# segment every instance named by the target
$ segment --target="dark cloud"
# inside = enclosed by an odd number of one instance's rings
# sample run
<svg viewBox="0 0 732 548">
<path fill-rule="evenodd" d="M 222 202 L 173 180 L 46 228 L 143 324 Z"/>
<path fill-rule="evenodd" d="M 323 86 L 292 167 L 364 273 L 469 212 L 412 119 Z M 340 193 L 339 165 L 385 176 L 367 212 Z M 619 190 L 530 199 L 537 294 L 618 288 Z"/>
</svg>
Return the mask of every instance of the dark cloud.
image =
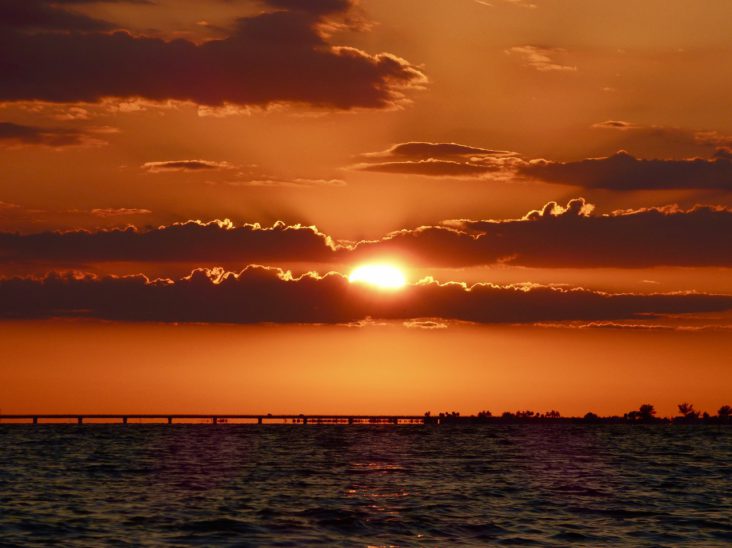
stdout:
<svg viewBox="0 0 732 548">
<path fill-rule="evenodd" d="M 700 205 L 685 211 L 673 206 L 623 211 L 600 215 L 594 214 L 592 205 L 580 198 L 571 201 L 564 207 L 552 202 L 520 219 L 508 220 L 454 220 L 441 225 L 399 230 L 379 239 L 353 243 L 336 241 L 313 227 L 278 223 L 271 227 L 249 224 L 235 226 L 227 220 L 205 223 L 194 221 L 147 229 L 126 228 L 91 231 L 46 232 L 31 234 L 0 233 L 0 264 L 23 264 L 27 263 L 77 265 L 104 262 L 168 262 L 218 264 L 265 262 L 289 263 L 298 262 L 341 264 L 398 256 L 405 264 L 438 267 L 466 267 L 500 263 L 519 266 L 553 268 L 641 268 L 659 266 L 707 266 L 732 267 L 732 246 L 728 243 L 732 229 L 732 209 Z"/>
<path fill-rule="evenodd" d="M 0 122 L 0 146 L 31 145 L 40 145 L 53 147 L 84 146 L 103 143 L 86 132 L 79 129 L 43 127 L 23 125 L 7 122 Z"/>
<path fill-rule="evenodd" d="M 160 172 L 181 171 L 203 171 L 223 169 L 227 169 L 233 166 L 227 162 L 203 160 L 200 159 L 196 160 L 184 160 L 162 161 L 153 161 L 144 163 L 141 167 L 144 169 L 154 173 Z"/>
<path fill-rule="evenodd" d="M 583 187 L 616 190 L 705 189 L 732 190 L 732 155 L 728 149 L 719 149 L 710 159 L 697 158 L 677 160 L 663 159 L 639 159 L 623 151 L 608 157 L 587 159 L 571 162 L 557 162 L 545 160 L 534 160 L 521 164 L 517 170 L 519 175 L 547 182 L 574 185 Z"/>
<path fill-rule="evenodd" d="M 404 158 L 414 160 L 437 159 L 451 159 L 457 157 L 487 156 L 502 155 L 513 155 L 514 153 L 507 151 L 488 149 L 453 143 L 411 142 L 397 144 L 382 152 L 368 154 L 365 156 L 381 157 Z"/>
<path fill-rule="evenodd" d="M 660 266 L 732 266 L 732 245 L 728 242 L 732 230 L 732 210 L 718 207 L 700 206 L 685 210 L 672 207 L 619 211 L 604 215 L 592 215 L 593 207 L 581 198 L 570 201 L 565 208 L 551 202 L 539 210 L 530 212 L 523 219 L 499 221 L 481 221 L 465 220 L 451 221 L 448 226 L 429 226 L 395 232 L 382 239 L 360 243 L 353 254 L 361 258 L 385 255 L 403 256 L 412 263 L 436 266 L 473 266 L 500 263 L 532 267 L 565 268 L 588 268 L 599 267 L 632 268 Z"/>
<path fill-rule="evenodd" d="M 133 321 L 260 323 L 337 323 L 356 322 L 368 318 L 394 320 L 421 318 L 456 320 L 484 323 L 522 323 L 564 321 L 607 321 L 672 314 L 725 311 L 732 308 L 732 296 L 688 293 L 639 295 L 635 294 L 611 294 L 579 289 L 561 289 L 538 286 L 497 286 L 489 284 L 466 285 L 453 283 L 422 282 L 397 292 L 378 292 L 350 282 L 338 273 L 321 276 L 311 274 L 296 278 L 281 270 L 261 267 L 249 267 L 237 275 L 219 270 L 196 270 L 190 276 L 177 280 L 149 280 L 142 276 L 98 278 L 90 275 L 52 274 L 42 279 L 16 278 L 0 280 L 0 316 L 6 318 L 85 317 Z"/>
<path fill-rule="evenodd" d="M 352 168 L 363 171 L 419 175 L 437 177 L 478 177 L 490 172 L 494 172 L 504 169 L 517 156 L 513 152 L 475 147 L 454 143 L 407 142 L 394 145 L 385 151 L 364 154 L 360 158 L 365 161 Z"/>
<path fill-rule="evenodd" d="M 349 11 L 356 2 L 353 0 L 263 0 L 263 3 L 275 8 L 293 11 L 299 11 L 319 15 L 323 15 L 337 13 L 343 13 Z"/>
<path fill-rule="evenodd" d="M 332 262 L 336 247 L 330 238 L 313 227 L 277 223 L 271 227 L 263 227 L 257 224 L 235 226 L 228 221 L 216 221 L 208 223 L 190 221 L 141 231 L 133 227 L 94 231 L 46 232 L 31 234 L 0 233 L 0 263 L 55 262 L 66 264 L 79 264 L 112 261 L 167 262 L 203 262 L 207 263 L 238 262 L 242 264 L 270 261 L 295 261 Z"/>
<path fill-rule="evenodd" d="M 58 5 L 77 5 L 100 4 L 128 4 L 151 5 L 155 5 L 157 0 L 43 0 L 47 3 Z"/>
<path fill-rule="evenodd" d="M 266 2 L 273 11 L 239 19 L 228 37 L 198 44 L 185 39 L 167 40 L 133 35 L 123 31 L 103 32 L 110 25 L 83 18 L 77 22 L 73 13 L 44 2 L 34 0 L 32 5 L 53 10 L 56 17 L 42 23 L 30 23 L 20 15 L 8 16 L 0 41 L 1 101 L 38 100 L 52 102 L 97 102 L 107 98 L 141 98 L 154 101 L 177 100 L 212 106 L 229 104 L 262 106 L 274 103 L 299 103 L 338 109 L 391 107 L 402 100 L 404 89 L 424 82 L 424 76 L 419 70 L 402 59 L 387 53 L 372 55 L 355 48 L 331 45 L 321 30 L 325 17 L 345 16 L 351 2 L 333 0 L 313 3 L 279 0 Z M 66 30 L 70 32 L 27 32 L 29 27 L 45 30 Z M 13 6 L 23 2 L 10 2 L 2 5 Z"/>
<path fill-rule="evenodd" d="M 47 0 L 0 0 L 0 28 L 4 33 L 11 29 L 38 30 L 67 31 L 99 31 L 112 29 L 113 25 L 105 21 L 90 17 L 86 15 L 65 9 L 63 4 L 79 4 L 91 2 L 72 2 L 68 1 L 54 2 Z M 0 43 L 6 42 L 3 39 Z"/>
<path fill-rule="evenodd" d="M 11 29 L 29 31 L 80 31 L 84 32 L 109 30 L 115 27 L 112 23 L 80 13 L 68 8 L 80 5 L 107 3 L 151 4 L 152 0 L 0 0 L 0 29 Z"/>
</svg>

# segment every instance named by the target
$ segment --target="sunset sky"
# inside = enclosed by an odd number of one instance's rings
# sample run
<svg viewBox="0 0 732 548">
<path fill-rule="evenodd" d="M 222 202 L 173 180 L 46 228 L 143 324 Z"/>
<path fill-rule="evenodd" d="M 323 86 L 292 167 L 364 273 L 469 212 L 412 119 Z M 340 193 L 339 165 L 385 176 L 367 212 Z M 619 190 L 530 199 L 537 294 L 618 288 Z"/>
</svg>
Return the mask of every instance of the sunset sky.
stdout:
<svg viewBox="0 0 732 548">
<path fill-rule="evenodd" d="M 567 415 L 622 414 L 648 401 L 667 416 L 684 400 L 712 413 L 732 394 L 732 43 L 729 27 L 732 6 L 725 0 L 231 0 L 0 0 L 0 412 L 215 412 L 396 413 L 558 410 Z M 379 268 L 351 274 L 363 264 Z"/>
</svg>

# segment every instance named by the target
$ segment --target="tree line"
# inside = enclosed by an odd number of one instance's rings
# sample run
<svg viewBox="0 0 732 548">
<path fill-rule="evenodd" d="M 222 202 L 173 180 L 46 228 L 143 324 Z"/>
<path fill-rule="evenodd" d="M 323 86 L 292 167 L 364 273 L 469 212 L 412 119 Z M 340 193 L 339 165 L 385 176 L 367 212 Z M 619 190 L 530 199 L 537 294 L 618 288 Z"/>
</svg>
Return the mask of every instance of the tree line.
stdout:
<svg viewBox="0 0 732 548">
<path fill-rule="evenodd" d="M 488 410 L 483 410 L 475 415 L 462 415 L 455 411 L 441 412 L 437 416 L 428 411 L 424 415 L 427 422 L 488 422 L 501 421 L 505 422 L 548 421 L 554 421 L 558 420 L 573 421 L 617 423 L 670 423 L 693 424 L 701 423 L 712 424 L 732 424 L 732 406 L 724 405 L 720 407 L 715 415 L 695 409 L 693 404 L 685 402 L 678 404 L 678 415 L 671 417 L 658 417 L 654 404 L 641 404 L 638 409 L 627 412 L 620 416 L 600 416 L 592 412 L 588 412 L 582 417 L 563 417 L 559 411 L 551 410 L 544 412 L 537 412 L 530 410 L 507 411 L 495 416 Z"/>
</svg>

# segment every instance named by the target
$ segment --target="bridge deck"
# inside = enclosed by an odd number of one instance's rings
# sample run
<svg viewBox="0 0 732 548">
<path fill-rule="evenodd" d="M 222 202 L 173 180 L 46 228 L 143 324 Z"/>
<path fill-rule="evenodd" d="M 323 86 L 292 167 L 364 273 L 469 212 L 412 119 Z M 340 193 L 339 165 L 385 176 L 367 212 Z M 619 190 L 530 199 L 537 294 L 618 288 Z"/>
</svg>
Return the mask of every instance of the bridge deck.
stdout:
<svg viewBox="0 0 732 548">
<path fill-rule="evenodd" d="M 258 424 L 296 423 L 309 424 L 335 423 L 354 424 L 373 424 L 426 423 L 431 422 L 432 418 L 421 415 L 384 415 L 312 414 L 203 414 L 199 413 L 187 414 L 142 414 L 138 413 L 122 414 L 78 414 L 68 413 L 62 414 L 27 413 L 23 414 L 6 414 L 0 415 L 0 421 L 30 421 L 35 424 L 46 421 L 73 420 L 80 424 L 86 421 L 119 421 L 125 425 L 132 420 L 166 421 L 171 424 L 175 421 L 205 421 L 215 424 L 227 423 L 231 421 L 254 421 Z"/>
</svg>

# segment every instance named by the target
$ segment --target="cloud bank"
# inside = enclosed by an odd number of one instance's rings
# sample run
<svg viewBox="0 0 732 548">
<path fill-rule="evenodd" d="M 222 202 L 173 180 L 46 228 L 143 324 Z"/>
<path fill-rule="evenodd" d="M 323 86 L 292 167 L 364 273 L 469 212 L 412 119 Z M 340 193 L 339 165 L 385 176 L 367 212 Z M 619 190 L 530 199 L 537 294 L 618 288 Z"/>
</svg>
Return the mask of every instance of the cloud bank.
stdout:
<svg viewBox="0 0 732 548">
<path fill-rule="evenodd" d="M 607 214 L 595 214 L 593 205 L 578 197 L 563 207 L 553 201 L 519 219 L 499 220 L 452 220 L 436 225 L 398 230 L 378 239 L 357 242 L 339 241 L 311 226 L 291 225 L 279 222 L 270 227 L 250 223 L 237 226 L 228 220 L 207 222 L 191 221 L 147 229 L 130 228 L 45 232 L 26 234 L 0 232 L 0 265 L 30 263 L 76 265 L 104 262 L 192 262 L 206 265 L 237 262 L 243 265 L 255 262 L 277 263 L 305 262 L 333 264 L 347 264 L 396 256 L 406 264 L 437 267 L 462 267 L 498 264 L 548 268 L 642 268 L 658 266 L 705 266 L 732 267 L 732 247 L 728 241 L 732 230 L 732 209 L 704 205 L 685 210 L 674 206 L 617 211 Z M 116 210 L 99 210 L 98 215 L 123 214 Z M 119 210 L 123 212 L 145 213 L 147 210 Z"/>
<path fill-rule="evenodd" d="M 243 264 L 254 262 L 300 260 L 331 263 L 336 246 L 330 237 L 311 226 L 289 225 L 279 222 L 268 228 L 255 223 L 235 226 L 228 220 L 207 222 L 191 221 L 169 225 L 147 230 L 140 230 L 134 227 L 88 231 L 44 232 L 32 234 L 0 233 L 0 263 L 45 262 L 58 262 L 66 264 L 114 261 L 157 262 L 202 262 L 209 263 L 237 261 Z"/>
<path fill-rule="evenodd" d="M 732 309 L 732 296 L 689 293 L 661 294 L 611 294 L 579 289 L 562 289 L 539 286 L 498 286 L 490 284 L 466 285 L 425 280 L 394 293 L 375 291 L 350 282 L 342 275 L 333 273 L 323 276 L 308 274 L 298 278 L 280 269 L 251 266 L 238 273 L 226 273 L 221 269 L 193 271 L 190 276 L 176 280 L 150 280 L 142 276 L 99 278 L 91 275 L 51 274 L 43 278 L 16 278 L 0 280 L 0 317 L 8 318 L 82 317 L 132 321 L 257 323 L 350 323 L 366 319 L 405 320 L 424 318 L 467 321 L 481 323 L 527 323 L 561 321 L 607 321 L 672 314 L 715 312 Z"/>
<path fill-rule="evenodd" d="M 710 159 L 698 158 L 676 160 L 662 159 L 639 159 L 626 152 L 622 151 L 608 157 L 587 159 L 573 162 L 557 162 L 545 160 L 533 160 L 519 166 L 517 172 L 521 175 L 546 182 L 573 185 L 590 188 L 621 190 L 704 189 L 732 190 L 732 154 L 728 149 L 720 148 Z"/>
<path fill-rule="evenodd" d="M 416 264 L 454 267 L 488 265 L 498 263 L 520 266 L 552 268 L 593 268 L 597 267 L 634 268 L 661 266 L 732 266 L 732 247 L 728 241 L 732 230 L 732 210 L 720 207 L 700 206 L 685 210 L 673 206 L 619 211 L 602 215 L 593 214 L 594 206 L 581 198 L 570 201 L 565 208 L 552 202 L 518 220 L 457 220 L 447 222 L 445 226 L 429 226 L 397 231 L 379 240 L 360 242 L 353 254 L 363 257 L 391 254 Z"/>
</svg>

